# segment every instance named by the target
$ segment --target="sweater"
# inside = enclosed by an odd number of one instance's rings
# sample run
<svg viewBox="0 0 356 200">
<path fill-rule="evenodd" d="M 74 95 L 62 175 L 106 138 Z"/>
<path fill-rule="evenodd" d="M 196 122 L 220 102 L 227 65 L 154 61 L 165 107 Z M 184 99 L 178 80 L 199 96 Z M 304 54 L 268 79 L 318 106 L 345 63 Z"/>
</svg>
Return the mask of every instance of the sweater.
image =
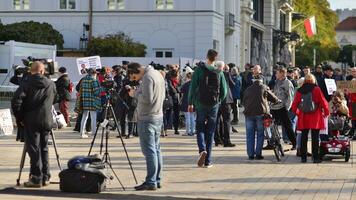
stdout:
<svg viewBox="0 0 356 200">
<path fill-rule="evenodd" d="M 137 91 L 136 96 L 138 100 L 137 111 L 138 117 L 138 121 L 145 121 L 158 120 L 163 119 L 163 104 L 165 97 L 165 82 L 163 76 L 158 71 L 153 69 L 154 68 L 149 66 L 145 68 L 144 76 L 141 81 L 141 83 Z"/>
</svg>

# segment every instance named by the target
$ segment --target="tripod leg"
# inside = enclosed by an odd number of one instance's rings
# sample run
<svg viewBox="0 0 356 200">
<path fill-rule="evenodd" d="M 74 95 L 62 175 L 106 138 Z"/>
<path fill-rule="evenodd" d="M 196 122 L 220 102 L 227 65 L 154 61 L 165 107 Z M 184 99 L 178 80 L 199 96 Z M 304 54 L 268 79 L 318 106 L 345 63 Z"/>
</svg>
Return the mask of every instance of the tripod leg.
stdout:
<svg viewBox="0 0 356 200">
<path fill-rule="evenodd" d="M 105 128 L 102 128 L 101 142 L 100 145 L 100 155 L 102 155 L 103 143 L 105 131 Z"/>
<path fill-rule="evenodd" d="M 53 142 L 53 146 L 55 151 L 58 167 L 59 167 L 60 171 L 62 170 L 60 162 L 59 155 L 57 149 L 56 142 L 55 141 L 55 137 L 53 131 L 50 132 Z"/>
<path fill-rule="evenodd" d="M 20 164 L 19 174 L 17 180 L 16 179 L 17 185 L 18 186 L 20 186 L 20 182 L 22 171 L 23 169 L 26 156 L 26 144 L 24 143 L 23 151 L 22 154 Z"/>
<path fill-rule="evenodd" d="M 124 191 L 126 190 L 118 176 L 114 170 L 111 164 L 111 159 L 108 153 L 106 153 L 105 156 L 105 160 L 108 165 L 113 173 L 115 177 L 119 182 L 121 186 Z"/>
<path fill-rule="evenodd" d="M 93 146 L 95 142 L 96 137 L 100 126 L 100 123 L 98 123 L 96 129 L 95 133 L 92 140 L 90 148 L 88 154 L 88 156 L 90 156 Z"/>
<path fill-rule="evenodd" d="M 132 163 L 130 159 L 127 151 L 125 141 L 124 143 L 123 137 L 120 137 L 121 142 L 123 146 L 125 154 L 129 164 L 131 170 L 136 183 L 137 185 L 138 183 L 138 182 L 135 174 L 133 168 Z M 110 104 L 109 106 L 113 115 L 114 120 L 116 125 L 118 125 L 118 122 L 114 111 L 112 106 Z M 119 130 L 118 126 L 116 127 L 119 134 L 120 136 L 121 134 Z"/>
</svg>

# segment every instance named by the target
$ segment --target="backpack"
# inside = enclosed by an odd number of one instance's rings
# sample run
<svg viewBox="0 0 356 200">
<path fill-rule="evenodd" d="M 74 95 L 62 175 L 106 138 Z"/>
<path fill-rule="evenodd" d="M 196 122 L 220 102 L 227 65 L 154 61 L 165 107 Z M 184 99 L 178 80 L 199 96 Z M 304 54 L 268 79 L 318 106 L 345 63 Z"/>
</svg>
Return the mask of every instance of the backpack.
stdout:
<svg viewBox="0 0 356 200">
<path fill-rule="evenodd" d="M 205 64 L 201 68 L 203 71 L 203 76 L 200 81 L 199 86 L 199 99 L 200 103 L 206 106 L 212 106 L 216 105 L 219 101 L 220 93 L 220 71 L 216 70 L 214 70 L 210 71 Z"/>
<path fill-rule="evenodd" d="M 312 92 L 307 92 L 309 93 L 302 94 L 301 101 L 298 107 L 298 109 L 302 111 L 304 113 L 310 113 L 314 112 L 317 108 L 317 106 L 313 100 L 312 97 Z"/>
</svg>

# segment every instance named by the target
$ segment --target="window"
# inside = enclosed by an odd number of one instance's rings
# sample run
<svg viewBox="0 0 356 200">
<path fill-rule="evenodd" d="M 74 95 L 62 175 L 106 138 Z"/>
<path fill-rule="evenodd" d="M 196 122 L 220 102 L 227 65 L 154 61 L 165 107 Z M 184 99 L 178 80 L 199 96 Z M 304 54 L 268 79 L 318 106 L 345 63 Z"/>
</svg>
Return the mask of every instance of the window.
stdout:
<svg viewBox="0 0 356 200">
<path fill-rule="evenodd" d="M 264 0 L 253 0 L 252 5 L 253 3 L 253 9 L 255 12 L 253 15 L 253 19 L 258 22 L 263 23 L 263 19 L 264 7 Z"/>
<path fill-rule="evenodd" d="M 76 0 L 60 0 L 60 9 L 67 10 L 72 10 L 76 9 Z"/>
<path fill-rule="evenodd" d="M 108 9 L 111 10 L 121 10 L 125 9 L 125 1 L 123 0 L 108 0 Z"/>
<path fill-rule="evenodd" d="M 172 9 L 174 8 L 173 1 L 174 0 L 156 0 L 156 9 L 161 10 L 167 10 Z"/>
<path fill-rule="evenodd" d="M 172 58 L 173 56 L 173 51 L 170 49 L 158 49 L 160 50 L 156 50 L 155 53 L 155 57 L 160 58 Z"/>
<path fill-rule="evenodd" d="M 13 6 L 15 10 L 28 10 L 29 8 L 29 0 L 13 0 Z"/>
</svg>

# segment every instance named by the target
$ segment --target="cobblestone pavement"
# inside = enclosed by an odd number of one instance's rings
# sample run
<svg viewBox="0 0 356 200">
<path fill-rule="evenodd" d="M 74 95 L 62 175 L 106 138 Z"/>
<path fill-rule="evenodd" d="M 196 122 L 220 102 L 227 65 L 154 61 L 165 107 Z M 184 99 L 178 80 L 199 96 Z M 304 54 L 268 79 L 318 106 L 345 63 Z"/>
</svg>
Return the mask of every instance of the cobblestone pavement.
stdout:
<svg viewBox="0 0 356 200">
<path fill-rule="evenodd" d="M 286 156 L 280 163 L 276 162 L 272 151 L 264 151 L 265 160 L 259 161 L 249 161 L 246 156 L 245 145 L 245 136 L 244 128 L 238 127 L 240 133 L 232 135 L 232 141 L 238 146 L 234 148 L 213 147 L 214 166 L 208 169 L 196 167 L 197 154 L 196 137 L 178 136 L 169 133 L 169 137 L 161 139 L 164 159 L 163 188 L 157 191 L 149 192 L 137 192 L 133 190 L 135 183 L 128 165 L 120 140 L 115 137 L 118 133 L 112 133 L 109 142 L 109 150 L 113 165 L 121 180 L 128 189 L 124 192 L 116 180 L 110 181 L 106 192 L 99 194 L 72 194 L 59 192 L 59 185 L 55 184 L 39 189 L 27 189 L 15 186 L 23 144 L 15 141 L 15 136 L 0 137 L 0 199 L 109 199 L 131 199 L 144 200 L 155 199 L 159 200 L 202 199 L 300 199 L 306 200 L 313 199 L 356 199 L 356 163 L 353 167 L 350 162 L 346 163 L 341 159 L 336 159 L 319 164 L 314 164 L 310 161 L 306 164 L 300 164 L 300 159 L 295 156 L 295 151 L 286 152 Z M 66 165 L 66 161 L 75 155 L 86 155 L 92 139 L 80 139 L 78 134 L 67 129 L 55 132 L 62 167 Z M 132 138 L 125 141 L 136 174 L 140 182 L 145 178 L 145 162 L 141 152 L 137 138 Z M 58 175 L 59 171 L 52 146 L 50 146 L 50 159 L 53 181 L 59 181 Z M 28 156 L 22 177 L 22 183 L 27 178 L 29 167 Z M 99 151 L 98 139 L 94 148 L 94 153 Z"/>
</svg>

